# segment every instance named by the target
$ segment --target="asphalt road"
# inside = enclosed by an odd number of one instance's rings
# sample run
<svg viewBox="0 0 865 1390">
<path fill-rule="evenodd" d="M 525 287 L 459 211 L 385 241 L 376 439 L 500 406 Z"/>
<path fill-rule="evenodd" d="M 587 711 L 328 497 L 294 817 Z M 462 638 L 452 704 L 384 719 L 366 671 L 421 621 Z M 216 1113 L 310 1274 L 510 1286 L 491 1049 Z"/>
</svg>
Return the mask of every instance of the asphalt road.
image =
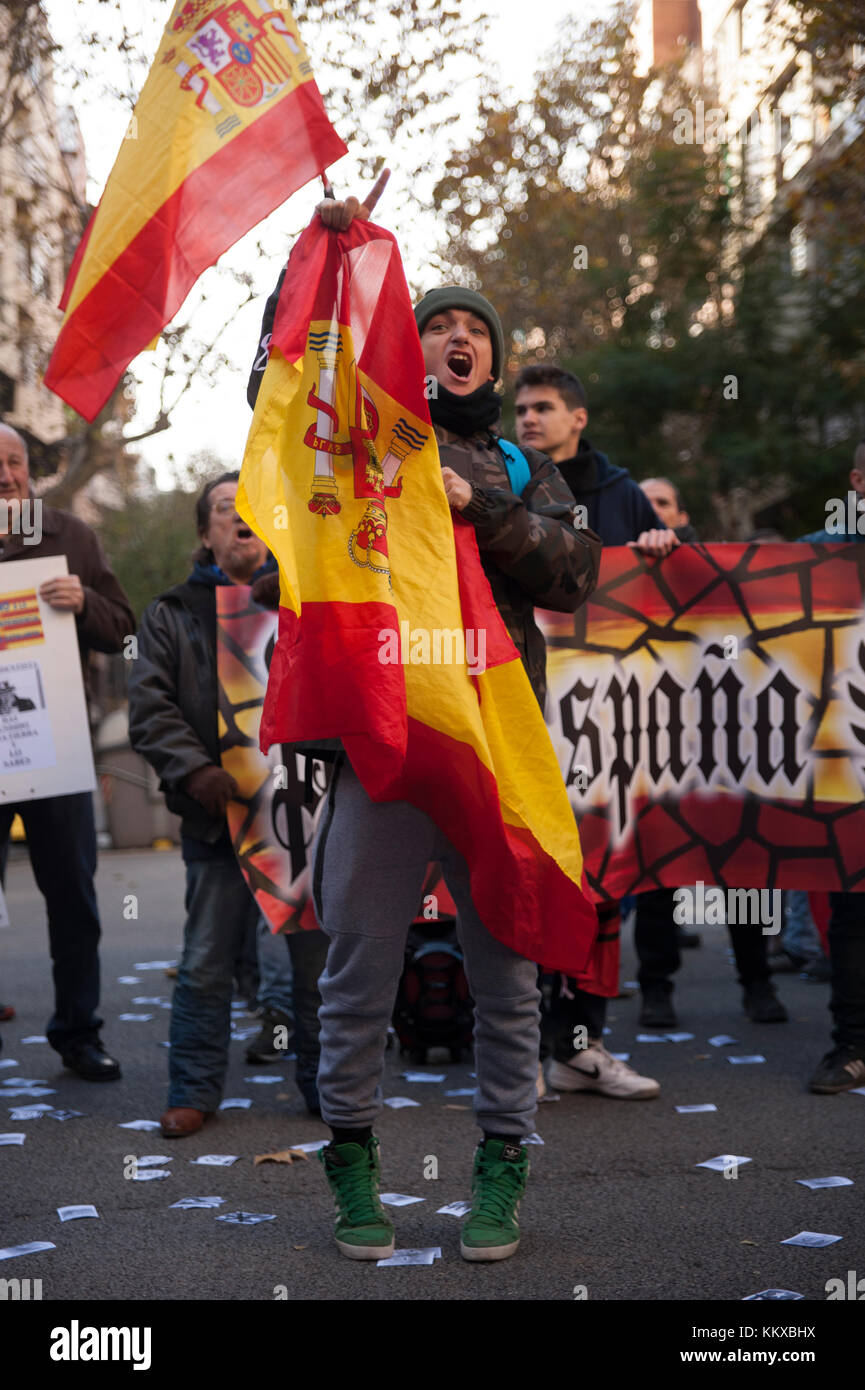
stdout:
<svg viewBox="0 0 865 1390">
<path fill-rule="evenodd" d="M 427 1068 L 448 1074 L 445 1084 L 407 1083 L 399 1074 L 409 1066 L 389 1053 L 384 1094 L 411 1096 L 420 1107 L 383 1111 L 379 1126 L 385 1189 L 424 1198 L 423 1203 L 394 1210 L 398 1247 L 441 1246 L 442 1258 L 431 1267 L 383 1268 L 341 1260 L 331 1240 L 332 1206 L 317 1160 L 254 1166 L 253 1156 L 325 1137 L 325 1126 L 306 1114 L 287 1066 L 249 1068 L 241 1041 L 233 1042 L 226 1096 L 251 1096 L 252 1109 L 222 1112 L 201 1134 L 179 1142 L 116 1127 L 128 1119 L 157 1119 L 165 1104 L 169 1010 L 132 1005 L 134 995 L 170 995 L 172 981 L 135 963 L 177 957 L 182 927 L 183 870 L 178 853 L 107 853 L 101 855 L 98 884 L 103 926 L 103 1037 L 124 1068 L 121 1082 L 91 1085 L 64 1072 L 50 1046 L 20 1040 L 43 1032 L 50 1010 L 50 976 L 43 908 L 26 859 L 10 862 L 6 893 L 13 926 L 0 932 L 0 998 L 16 1007 L 17 1018 L 2 1029 L 3 1057 L 20 1063 L 0 1073 L 42 1079 L 57 1092 L 47 1102 L 83 1112 L 81 1119 L 10 1121 L 8 1109 L 27 1100 L 0 1101 L 0 1131 L 25 1131 L 23 1147 L 0 1147 L 0 1247 L 50 1240 L 57 1248 L 2 1263 L 2 1276 L 42 1280 L 43 1300 L 272 1300 L 282 1285 L 289 1299 L 404 1300 L 573 1300 L 581 1285 L 588 1300 L 735 1300 L 773 1286 L 798 1291 L 810 1300 L 826 1300 L 826 1280 L 865 1270 L 865 1095 L 811 1096 L 806 1080 L 829 1044 L 828 987 L 785 975 L 778 986 L 792 1016 L 789 1025 L 752 1025 L 743 1015 L 723 928 L 704 928 L 702 949 L 686 953 L 676 993 L 681 1030 L 695 1034 L 693 1041 L 636 1043 L 638 998 L 611 1002 L 609 1045 L 662 1083 L 658 1100 L 628 1103 L 583 1094 L 540 1106 L 537 1128 L 545 1143 L 531 1148 L 532 1172 L 521 1218 L 523 1242 L 516 1258 L 492 1265 L 466 1265 L 458 1253 L 459 1221 L 435 1209 L 467 1196 L 476 1131 L 466 1099 L 446 1100 L 443 1090 L 471 1085 L 470 1064 Z M 218 1222 L 216 1210 L 169 1210 L 182 1196 L 224 1196 L 221 1209 L 274 1214 L 277 1220 L 246 1227 Z M 171 1154 L 169 1179 L 136 1183 L 124 1177 L 127 1155 Z M 844 1237 L 823 1250 L 789 1247 L 780 1242 L 805 1229 Z M 749 1157 L 734 1180 L 694 1165 L 723 1153 Z M 58 1206 L 94 1203 L 100 1218 L 60 1223 Z M 854 1179 L 854 1186 L 811 1191 L 795 1180 L 833 1175 Z M 191 1167 L 188 1160 L 210 1152 L 239 1155 L 231 1168 Z M 733 1066 L 728 1053 L 765 1055 L 765 1065 Z M 712 1102 L 715 1113 L 676 1114 L 675 1105 Z M 123 920 L 123 900 L 132 893 L 139 899 L 139 920 Z M 709 1036 L 730 1032 L 739 1042 L 733 1049 L 707 1046 Z M 252 1085 L 248 1076 L 272 1071 L 286 1084 Z M 151 1022 L 120 1022 L 125 1011 L 154 1013 Z M 634 972 L 630 939 L 624 949 L 625 979 Z M 424 1177 L 430 1156 L 437 1160 L 438 1179 Z M 119 984 L 122 975 L 137 975 L 140 984 Z"/>
</svg>

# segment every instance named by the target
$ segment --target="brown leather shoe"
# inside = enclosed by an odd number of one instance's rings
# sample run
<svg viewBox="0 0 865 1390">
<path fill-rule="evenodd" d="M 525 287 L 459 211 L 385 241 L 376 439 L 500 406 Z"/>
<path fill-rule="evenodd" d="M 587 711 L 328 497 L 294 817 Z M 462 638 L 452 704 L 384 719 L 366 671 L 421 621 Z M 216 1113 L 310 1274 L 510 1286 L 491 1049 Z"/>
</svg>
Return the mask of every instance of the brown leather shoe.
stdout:
<svg viewBox="0 0 865 1390">
<path fill-rule="evenodd" d="M 168 1138 L 177 1137 L 185 1137 L 198 1132 L 206 1121 L 212 1117 L 211 1112 L 205 1112 L 195 1108 L 187 1107 L 169 1107 L 161 1117 L 160 1122 L 163 1136 Z"/>
</svg>

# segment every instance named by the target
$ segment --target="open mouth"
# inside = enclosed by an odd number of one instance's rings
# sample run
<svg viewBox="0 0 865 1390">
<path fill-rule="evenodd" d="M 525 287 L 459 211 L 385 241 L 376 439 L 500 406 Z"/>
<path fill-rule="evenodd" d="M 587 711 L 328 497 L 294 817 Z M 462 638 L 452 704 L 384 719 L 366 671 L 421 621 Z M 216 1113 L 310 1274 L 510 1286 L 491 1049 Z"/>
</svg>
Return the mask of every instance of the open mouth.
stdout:
<svg viewBox="0 0 865 1390">
<path fill-rule="evenodd" d="M 456 351 L 449 355 L 446 361 L 446 365 L 451 372 L 457 377 L 462 380 L 468 380 L 471 375 L 473 367 L 473 363 L 471 358 L 467 353 Z"/>
<path fill-rule="evenodd" d="M 245 525 L 241 525 L 236 528 L 236 538 L 239 540 L 243 540 L 252 539 L 253 534 L 249 528 Z"/>
</svg>

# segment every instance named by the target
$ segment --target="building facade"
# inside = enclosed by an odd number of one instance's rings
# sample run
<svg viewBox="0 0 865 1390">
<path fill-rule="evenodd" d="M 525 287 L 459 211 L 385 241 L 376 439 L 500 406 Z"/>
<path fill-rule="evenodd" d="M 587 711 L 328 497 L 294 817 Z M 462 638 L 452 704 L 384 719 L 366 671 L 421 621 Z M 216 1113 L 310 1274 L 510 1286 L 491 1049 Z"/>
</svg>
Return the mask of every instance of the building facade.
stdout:
<svg viewBox="0 0 865 1390">
<path fill-rule="evenodd" d="M 67 272 L 87 218 L 85 153 L 81 133 L 72 108 L 55 106 L 51 44 L 39 7 L 29 6 L 20 20 L 7 8 L 0 9 L 0 418 L 21 432 L 29 443 L 33 475 L 55 473 L 59 462 L 58 444 L 66 433 L 63 403 L 41 382 L 62 318 L 58 305 Z"/>
</svg>

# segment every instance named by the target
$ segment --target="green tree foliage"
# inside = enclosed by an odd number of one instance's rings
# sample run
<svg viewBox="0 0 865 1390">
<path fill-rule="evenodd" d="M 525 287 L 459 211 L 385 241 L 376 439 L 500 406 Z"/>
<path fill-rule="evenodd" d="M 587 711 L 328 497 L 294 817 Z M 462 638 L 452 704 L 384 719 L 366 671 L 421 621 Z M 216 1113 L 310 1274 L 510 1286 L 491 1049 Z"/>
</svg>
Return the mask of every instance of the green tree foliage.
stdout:
<svg viewBox="0 0 865 1390">
<path fill-rule="evenodd" d="M 208 480 L 230 470 L 232 466 L 204 450 L 190 459 L 172 490 L 133 494 L 122 509 L 104 509 L 99 531 L 101 541 L 138 619 L 151 601 L 160 593 L 185 579 L 191 568 L 192 557 L 199 544 L 195 526 L 195 499 Z"/>
<path fill-rule="evenodd" d="M 865 188 L 864 137 L 828 143 L 808 177 L 789 184 L 769 230 L 756 239 L 741 205 L 737 154 L 722 142 L 677 139 L 677 113 L 694 111 L 702 93 L 688 62 L 640 76 L 632 32 L 633 6 L 621 2 L 610 17 L 585 24 L 572 19 L 536 83 L 534 97 L 513 109 L 506 94 L 489 88 L 482 102 L 482 133 L 471 147 L 454 155 L 435 192 L 449 232 L 446 256 L 453 276 L 489 294 L 513 335 L 509 377 L 525 362 L 552 358 L 582 376 L 590 394 L 589 438 L 639 478 L 664 472 L 682 485 L 693 516 L 707 537 L 743 535 L 770 505 L 772 522 L 791 536 L 820 524 L 827 486 L 836 491 L 865 425 L 865 256 L 857 223 Z M 781 33 L 810 61 L 827 61 L 826 103 L 835 107 L 856 88 L 842 34 L 800 3 L 794 32 Z M 792 274 L 789 232 L 798 223 L 811 250 L 807 274 Z"/>
</svg>

